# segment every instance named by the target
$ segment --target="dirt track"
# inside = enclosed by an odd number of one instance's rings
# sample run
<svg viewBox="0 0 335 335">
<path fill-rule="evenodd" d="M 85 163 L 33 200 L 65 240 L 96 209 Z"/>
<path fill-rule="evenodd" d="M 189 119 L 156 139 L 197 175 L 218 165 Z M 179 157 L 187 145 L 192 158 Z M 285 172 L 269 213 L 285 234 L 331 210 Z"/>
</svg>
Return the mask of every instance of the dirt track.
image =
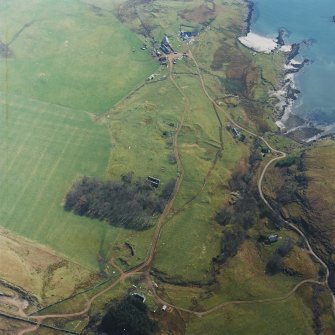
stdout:
<svg viewBox="0 0 335 335">
<path fill-rule="evenodd" d="M 325 286 L 328 288 L 329 270 L 327 266 L 316 254 L 312 248 L 303 232 L 298 228 L 288 221 L 284 221 L 290 228 L 296 232 L 303 238 L 310 253 L 326 270 L 326 275 L 324 281 L 319 281 L 312 279 L 303 280 L 295 286 L 292 290 L 282 297 L 268 299 L 264 299 L 229 301 L 218 305 L 204 312 L 197 312 L 179 307 L 169 303 L 160 298 L 157 293 L 150 277 L 150 270 L 152 266 L 161 232 L 164 225 L 172 209 L 176 197 L 184 176 L 184 171 L 178 149 L 178 137 L 181 130 L 190 107 L 188 98 L 183 91 L 174 80 L 172 73 L 173 66 L 172 59 L 170 59 L 169 74 L 169 78 L 180 93 L 184 102 L 184 110 L 177 130 L 174 137 L 174 143 L 175 153 L 177 160 L 179 175 L 173 195 L 161 216 L 157 225 L 152 241 L 149 253 L 145 262 L 128 272 L 124 272 L 118 267 L 111 263 L 120 273 L 120 277 L 109 286 L 98 293 L 89 299 L 82 310 L 74 313 L 57 314 L 53 314 L 37 316 L 31 316 L 30 318 L 41 324 L 45 319 L 54 319 L 76 317 L 82 316 L 88 312 L 93 302 L 99 297 L 116 286 L 121 282 L 130 277 L 142 274 L 146 277 L 146 281 L 148 288 L 152 291 L 157 303 L 164 304 L 180 311 L 185 312 L 200 317 L 205 316 L 228 305 L 236 305 L 283 302 L 295 293 L 302 285 L 309 284 L 315 284 Z M 269 167 L 276 161 L 286 157 L 286 153 L 275 149 L 262 137 L 246 129 L 235 122 L 214 100 L 208 93 L 198 64 L 190 50 L 188 56 L 194 61 L 201 83 L 203 92 L 218 110 L 223 113 L 228 120 L 237 128 L 241 129 L 248 134 L 261 140 L 277 156 L 271 159 L 264 167 L 258 181 L 258 190 L 261 198 L 268 207 L 273 211 L 273 209 L 264 196 L 262 189 L 262 185 L 264 177 Z M 19 335 L 30 333 L 38 329 L 38 325 L 30 326 L 16 333 Z M 331 292 L 333 299 L 333 309 L 335 314 L 335 298 Z"/>
</svg>

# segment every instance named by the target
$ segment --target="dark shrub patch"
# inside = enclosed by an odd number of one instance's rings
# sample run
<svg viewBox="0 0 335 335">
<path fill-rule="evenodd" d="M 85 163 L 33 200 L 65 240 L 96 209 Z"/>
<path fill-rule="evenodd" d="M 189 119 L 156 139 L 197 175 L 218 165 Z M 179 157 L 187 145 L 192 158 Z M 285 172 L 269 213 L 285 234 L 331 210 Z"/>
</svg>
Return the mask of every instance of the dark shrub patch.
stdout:
<svg viewBox="0 0 335 335">
<path fill-rule="evenodd" d="M 73 212 L 78 215 L 107 221 L 114 226 L 137 230 L 143 230 L 149 228 L 152 223 L 152 215 L 163 212 L 166 204 L 174 189 L 175 181 L 168 182 L 161 194 L 154 190 L 148 182 L 144 180 L 133 181 L 132 174 L 130 173 L 122 176 L 120 182 L 104 182 L 94 178 L 84 177 L 79 181 L 75 183 L 69 193 L 67 194 L 64 206 L 65 210 Z"/>
<path fill-rule="evenodd" d="M 146 305 L 138 299 L 132 296 L 128 296 L 128 297 L 121 301 L 111 306 L 106 315 L 104 316 L 100 326 L 99 325 L 99 330 L 109 335 L 119 335 L 123 334 L 132 335 L 152 335 L 156 327 L 156 323 L 150 319 L 148 315 L 148 311 Z"/>
</svg>

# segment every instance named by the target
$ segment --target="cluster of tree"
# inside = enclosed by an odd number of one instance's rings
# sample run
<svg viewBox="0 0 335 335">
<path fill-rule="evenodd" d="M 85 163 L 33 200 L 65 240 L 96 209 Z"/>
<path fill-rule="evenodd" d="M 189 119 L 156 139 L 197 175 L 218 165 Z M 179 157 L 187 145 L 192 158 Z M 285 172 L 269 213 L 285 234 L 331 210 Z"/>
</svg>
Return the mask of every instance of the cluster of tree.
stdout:
<svg viewBox="0 0 335 335">
<path fill-rule="evenodd" d="M 227 226 L 221 239 L 221 250 L 220 255 L 215 258 L 214 261 L 219 264 L 223 264 L 229 257 L 235 256 L 240 246 L 246 238 L 248 229 L 254 225 L 257 222 L 259 215 L 258 205 L 253 193 L 250 189 L 248 185 L 250 181 L 250 175 L 248 174 L 242 175 L 235 172 L 230 183 L 231 188 L 239 191 L 240 197 L 233 205 L 222 209 L 216 213 L 215 219 L 220 225 Z"/>
<path fill-rule="evenodd" d="M 273 275 L 282 271 L 283 269 L 282 265 L 283 261 L 283 259 L 293 248 L 293 242 L 291 238 L 288 238 L 284 240 L 284 241 L 275 251 L 270 259 L 266 265 L 266 273 L 272 275 Z"/>
<path fill-rule="evenodd" d="M 76 214 L 82 216 L 86 216 L 94 219 L 105 220 L 114 226 L 137 230 L 143 230 L 149 228 L 152 223 L 152 215 L 163 212 L 164 208 L 174 189 L 175 184 L 175 180 L 169 181 L 160 194 L 145 180 L 141 180 L 133 181 L 132 174 L 122 175 L 121 181 L 117 182 L 107 181 L 101 181 L 95 178 L 84 177 L 73 185 L 72 189 L 68 193 L 65 200 L 64 209 L 68 211 L 72 211 Z"/>
<path fill-rule="evenodd" d="M 152 335 L 157 326 L 155 321 L 154 321 L 149 318 L 147 306 L 140 300 L 133 296 L 128 296 L 120 302 L 113 304 L 103 318 L 99 327 L 99 331 L 109 335 L 119 335 L 123 334 L 132 335 Z"/>
<path fill-rule="evenodd" d="M 297 157 L 295 156 L 287 156 L 287 157 L 278 161 L 278 162 L 274 165 L 279 168 L 289 167 L 297 163 Z"/>
<path fill-rule="evenodd" d="M 291 202 L 302 201 L 303 203 L 307 203 L 307 199 L 305 199 L 304 195 L 304 191 L 308 186 L 308 178 L 305 173 L 304 152 L 299 157 L 291 156 L 277 163 L 276 166 L 282 169 L 281 173 L 285 177 L 285 181 L 277 191 L 276 194 L 276 201 L 279 205 L 281 207 Z"/>
<path fill-rule="evenodd" d="M 214 264 L 223 264 L 229 258 L 235 256 L 240 246 L 247 237 L 249 228 L 256 224 L 260 218 L 267 217 L 275 228 L 281 227 L 282 223 L 276 214 L 274 213 L 259 199 L 257 191 L 253 189 L 253 176 L 255 170 L 261 161 L 261 155 L 260 153 L 261 143 L 259 139 L 255 139 L 252 146 L 248 162 L 249 170 L 245 173 L 235 172 L 230 181 L 230 189 L 238 192 L 241 196 L 233 204 L 218 211 L 215 216 L 216 222 L 225 227 L 221 241 L 221 247 L 220 254 L 212 260 Z"/>
<path fill-rule="evenodd" d="M 320 287 L 317 285 L 313 285 L 312 288 L 313 289 L 312 296 L 312 302 L 313 322 L 313 326 L 315 333 L 315 334 L 320 335 L 322 330 L 322 328 L 321 317 L 323 313 L 322 308 L 320 302 Z"/>
<path fill-rule="evenodd" d="M 258 219 L 258 215 L 257 202 L 251 193 L 247 192 L 234 205 L 227 209 L 223 209 L 216 214 L 216 221 L 222 225 L 230 225 L 225 230 L 221 240 L 221 254 L 214 259 L 220 264 L 222 264 L 230 257 L 235 256 L 240 246 L 246 238 L 248 229 L 256 223 Z"/>
</svg>

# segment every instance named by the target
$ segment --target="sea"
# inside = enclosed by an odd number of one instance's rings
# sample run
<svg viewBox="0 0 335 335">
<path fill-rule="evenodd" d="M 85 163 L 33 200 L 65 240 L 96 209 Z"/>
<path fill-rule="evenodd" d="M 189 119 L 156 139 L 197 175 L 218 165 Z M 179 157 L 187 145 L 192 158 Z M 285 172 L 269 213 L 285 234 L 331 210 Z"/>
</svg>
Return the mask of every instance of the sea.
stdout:
<svg viewBox="0 0 335 335">
<path fill-rule="evenodd" d="M 329 132 L 335 132 L 335 22 L 333 22 L 333 16 L 335 16 L 335 0 L 253 0 L 254 6 L 254 10 L 251 22 L 251 31 L 260 35 L 268 37 L 277 37 L 279 28 L 285 28 L 289 35 L 285 37 L 286 44 L 299 43 L 303 41 L 308 41 L 301 48 L 299 56 L 296 57 L 297 60 L 309 59 L 311 63 L 303 68 L 296 76 L 295 80 L 297 88 L 302 92 L 294 105 L 293 113 L 303 118 L 316 124 L 320 127 Z"/>
</svg>

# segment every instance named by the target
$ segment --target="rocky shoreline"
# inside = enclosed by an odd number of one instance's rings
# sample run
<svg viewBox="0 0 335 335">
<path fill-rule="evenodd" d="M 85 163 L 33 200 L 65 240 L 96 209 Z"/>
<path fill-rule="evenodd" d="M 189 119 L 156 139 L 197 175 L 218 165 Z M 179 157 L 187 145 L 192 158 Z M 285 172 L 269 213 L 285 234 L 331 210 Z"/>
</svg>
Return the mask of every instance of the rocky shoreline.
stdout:
<svg viewBox="0 0 335 335">
<path fill-rule="evenodd" d="M 251 23 L 254 10 L 254 5 L 253 1 L 249 0 L 245 0 L 247 5 L 248 10 L 248 14 L 246 20 L 245 19 L 246 25 L 246 34 L 250 33 L 251 27 Z"/>
<path fill-rule="evenodd" d="M 258 35 L 251 32 L 251 27 L 253 15 L 255 8 L 252 0 L 245 0 L 248 10 L 246 21 L 246 36 L 240 37 L 239 41 L 254 52 L 260 52 L 268 54 L 279 51 L 286 53 L 286 58 L 282 74 L 281 83 L 279 89 L 270 92 L 270 96 L 276 99 L 275 107 L 275 115 L 276 123 L 282 133 L 293 139 L 303 143 L 307 143 L 319 139 L 331 136 L 327 133 L 325 128 L 306 119 L 302 118 L 294 113 L 293 109 L 298 99 L 300 92 L 297 88 L 295 82 L 295 78 L 298 72 L 302 70 L 306 65 L 311 64 L 311 60 L 305 59 L 297 62 L 296 58 L 299 54 L 301 46 L 307 46 L 311 44 L 311 41 L 304 41 L 290 45 L 285 44 L 285 37 L 289 34 L 285 28 L 279 28 L 277 38 L 273 39 Z"/>
<path fill-rule="evenodd" d="M 307 65 L 311 64 L 310 59 L 305 59 L 299 62 L 294 59 L 299 55 L 299 52 L 301 45 L 308 45 L 310 41 L 304 41 L 299 44 L 293 44 L 291 51 L 287 56 L 283 70 L 283 75 L 280 87 L 278 90 L 270 92 L 271 96 L 276 98 L 278 102 L 275 105 L 275 112 L 276 124 L 285 135 L 297 141 L 304 143 L 308 143 L 314 140 L 316 140 L 325 136 L 324 131 L 321 127 L 314 123 L 295 114 L 293 110 L 294 106 L 296 103 L 301 92 L 296 86 L 295 81 L 295 76 Z"/>
</svg>

